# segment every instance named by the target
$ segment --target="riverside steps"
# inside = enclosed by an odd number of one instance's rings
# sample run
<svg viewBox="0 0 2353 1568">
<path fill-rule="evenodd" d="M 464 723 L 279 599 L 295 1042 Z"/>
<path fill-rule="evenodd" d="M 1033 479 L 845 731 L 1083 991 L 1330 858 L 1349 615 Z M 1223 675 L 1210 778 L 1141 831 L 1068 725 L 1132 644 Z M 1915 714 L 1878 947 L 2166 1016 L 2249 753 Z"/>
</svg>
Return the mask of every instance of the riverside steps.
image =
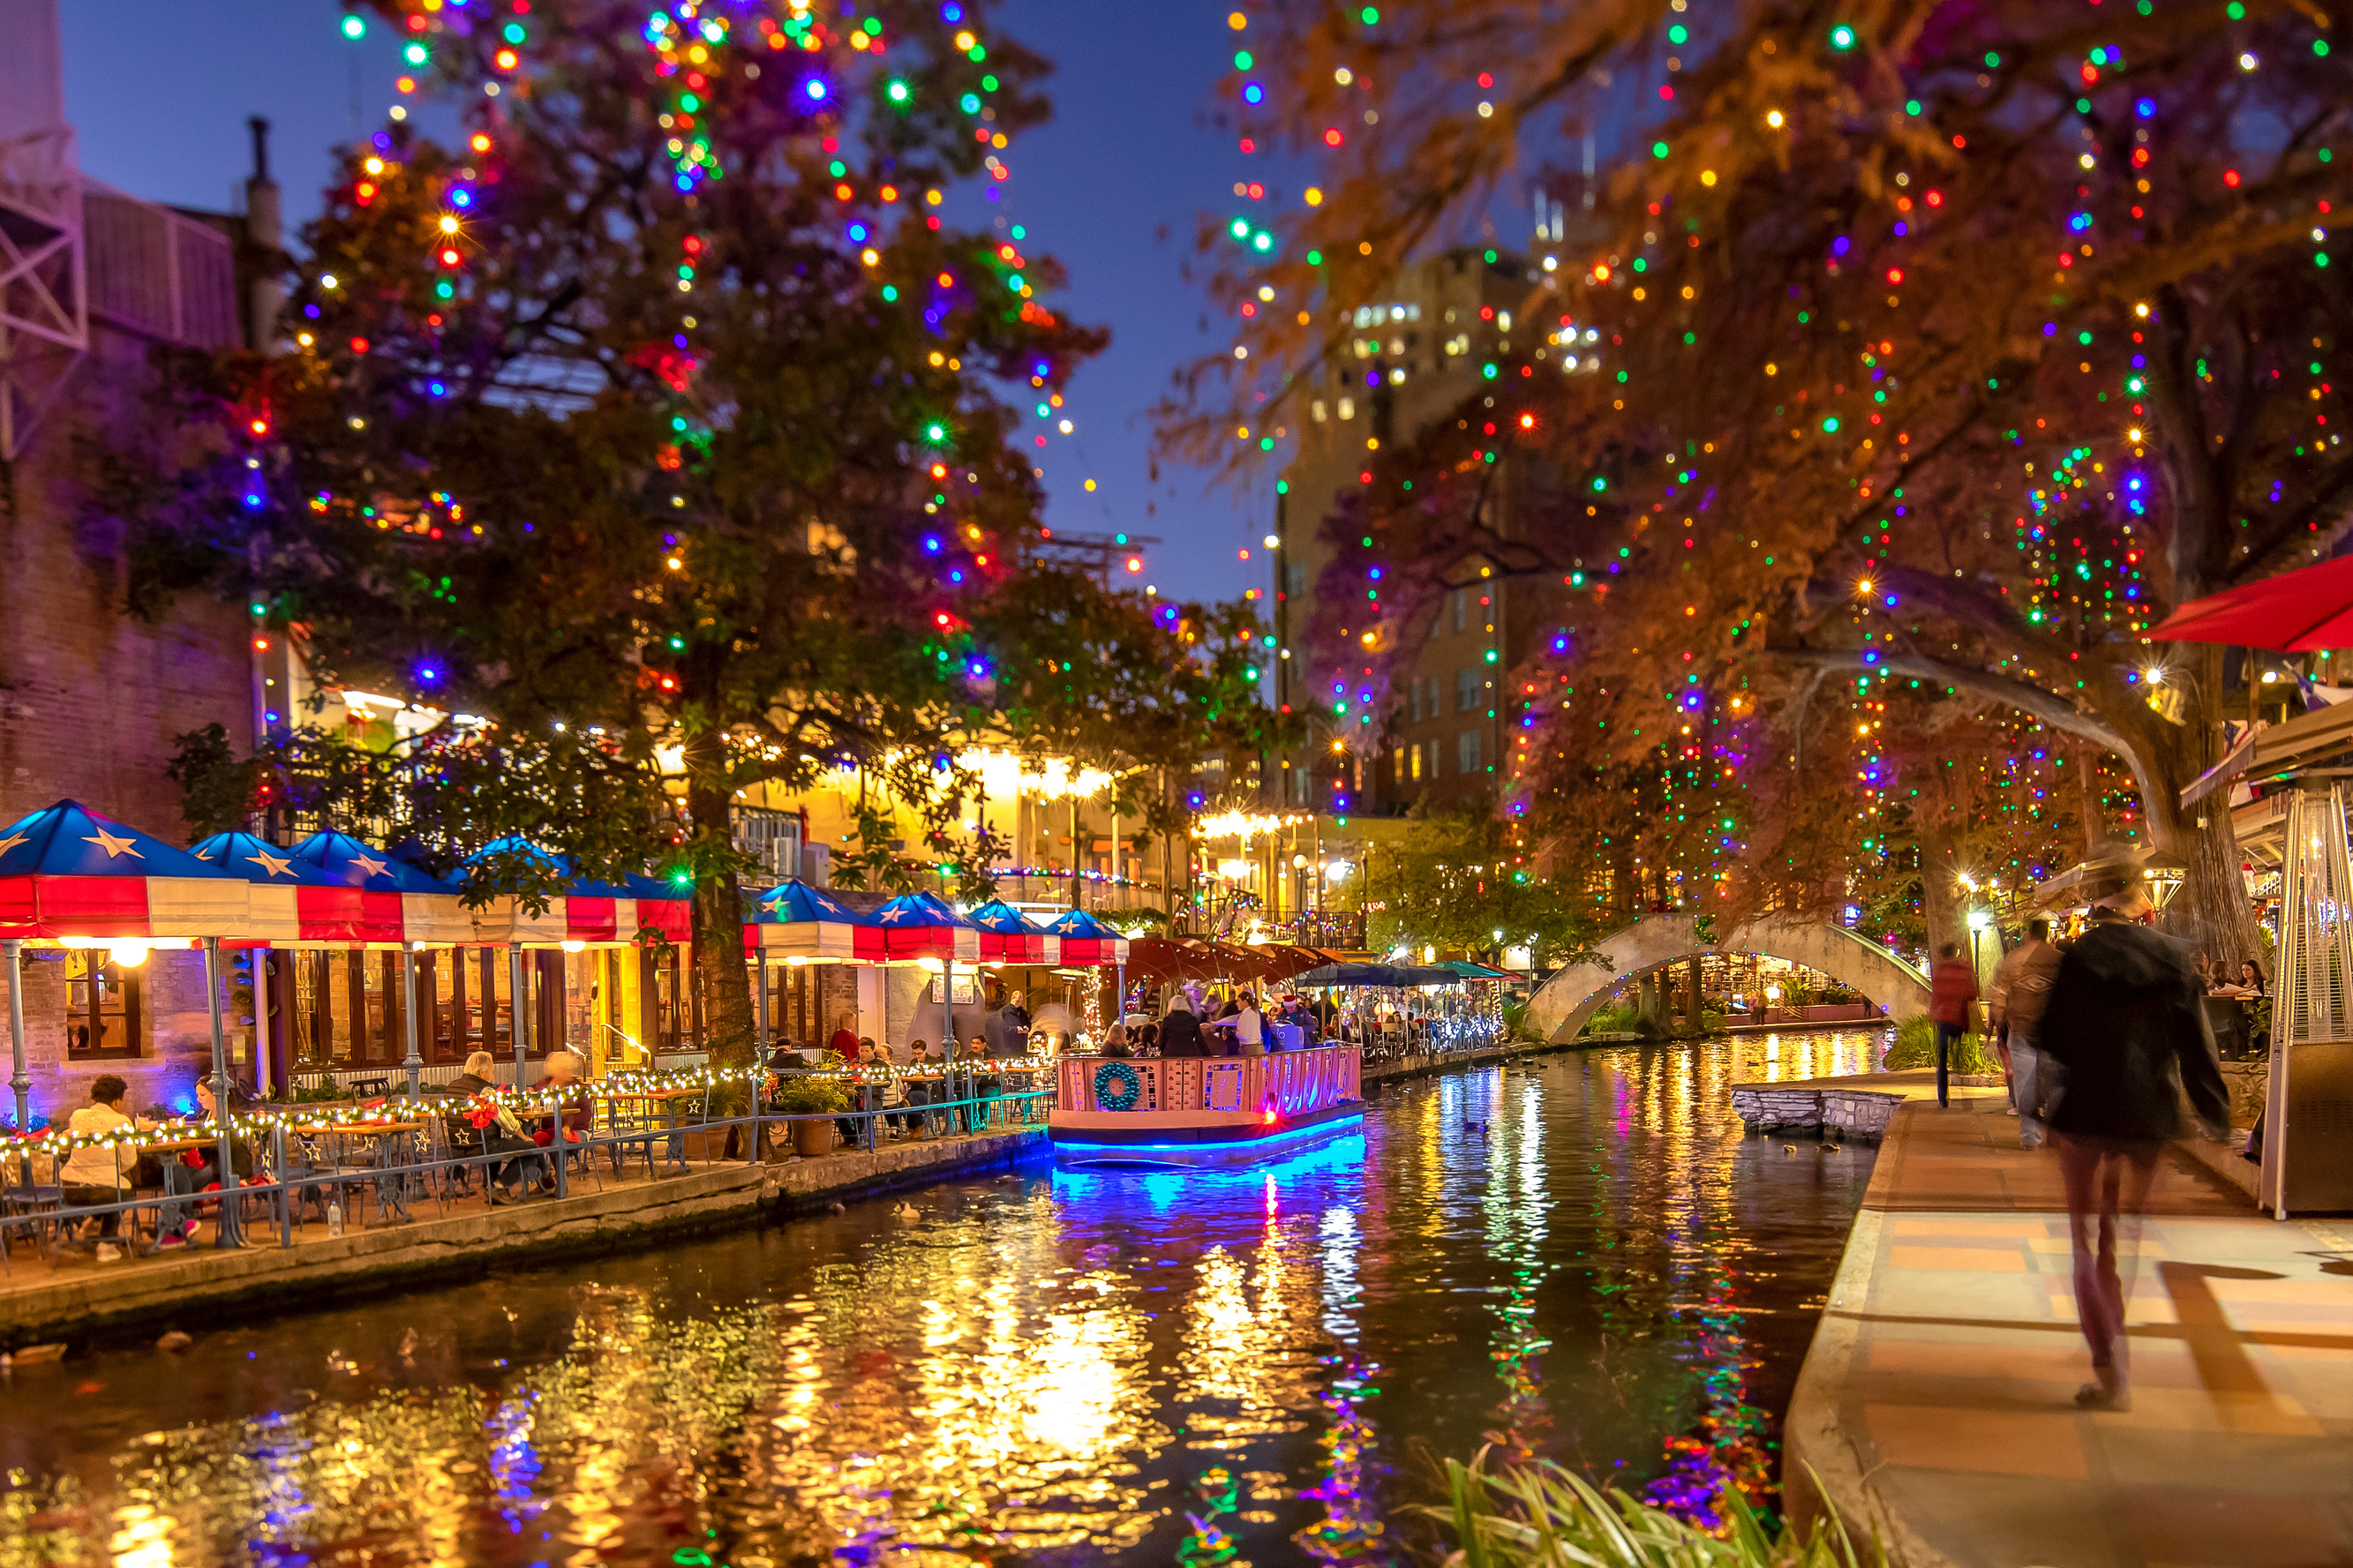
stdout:
<svg viewBox="0 0 2353 1568">
<path fill-rule="evenodd" d="M 2353 1561 L 2353 1220 L 2271 1220 L 2214 1166 L 2227 1151 L 2175 1145 L 2164 1158 L 2128 1282 L 2127 1328 L 2135 1399 L 2130 1412 L 2080 1412 L 2072 1396 L 2091 1372 L 2075 1316 L 2068 1218 L 2055 1155 L 2023 1150 L 1998 1093 L 1938 1110 L 1930 1096 L 1895 1109 L 1785 1422 L 1783 1483 L 1793 1516 L 1827 1500 L 1853 1525 L 1877 1531 L 1896 1568 L 2278 1568 Z"/>
</svg>

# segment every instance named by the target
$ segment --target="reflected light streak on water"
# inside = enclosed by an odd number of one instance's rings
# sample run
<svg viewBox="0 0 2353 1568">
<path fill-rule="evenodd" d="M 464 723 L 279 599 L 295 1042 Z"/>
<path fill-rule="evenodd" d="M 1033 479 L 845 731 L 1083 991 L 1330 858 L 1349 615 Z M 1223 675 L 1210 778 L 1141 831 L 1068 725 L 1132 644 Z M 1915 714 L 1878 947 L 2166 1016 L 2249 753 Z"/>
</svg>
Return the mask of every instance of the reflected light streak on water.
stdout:
<svg viewBox="0 0 2353 1568">
<path fill-rule="evenodd" d="M 0 1389 L 0 1563 L 398 1565 L 1038 1562 L 1403 1563 L 1412 1505 L 1439 1500 L 1440 1462 L 1478 1450 L 1556 1459 L 1704 1515 L 1724 1486 L 1761 1492 L 1786 1397 L 1868 1173 L 1867 1152 L 1783 1153 L 1776 1140 L 1744 1139 L 1727 1107 L 1730 1082 L 1860 1068 L 1876 1036 L 1859 1031 L 1595 1050 L 1380 1090 L 1361 1132 L 1261 1170 L 1177 1174 L 1024 1172 L 923 1189 L 911 1224 L 881 1200 L 766 1229 L 204 1332 L 185 1357 L 128 1345 L 18 1371 Z"/>
</svg>

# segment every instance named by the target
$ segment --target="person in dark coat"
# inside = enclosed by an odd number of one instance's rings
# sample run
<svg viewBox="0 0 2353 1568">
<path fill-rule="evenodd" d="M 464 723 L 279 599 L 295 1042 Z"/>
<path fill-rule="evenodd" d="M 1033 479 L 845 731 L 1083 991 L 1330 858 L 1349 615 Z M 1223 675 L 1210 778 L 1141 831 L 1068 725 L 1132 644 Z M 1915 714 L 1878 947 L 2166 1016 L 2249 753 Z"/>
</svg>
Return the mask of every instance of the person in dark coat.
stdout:
<svg viewBox="0 0 2353 1568">
<path fill-rule="evenodd" d="M 2118 1215 L 2137 1227 L 2164 1143 L 2183 1134 L 2180 1103 L 2185 1092 L 2205 1135 L 2220 1139 L 2229 1128 L 2229 1101 L 2203 1006 L 2203 989 L 2181 944 L 2135 921 L 2151 908 L 2145 885 L 2127 861 L 2120 863 L 2093 910 L 2091 929 L 2062 957 L 2043 1015 L 2039 1043 L 2056 1079 L 2044 1089 L 2047 1125 L 2056 1143 L 2070 1211 L 2075 1298 L 2097 1381 L 2082 1385 L 2075 1401 L 2085 1407 L 2127 1409 L 2131 1402 L 2123 1319 L 2129 1281 L 2118 1273 Z"/>
<path fill-rule="evenodd" d="M 1208 1053 L 1199 1020 L 1190 1008 L 1186 998 L 1180 996 L 1161 1020 L 1159 1034 L 1159 1051 L 1162 1058 L 1205 1057 Z"/>
</svg>

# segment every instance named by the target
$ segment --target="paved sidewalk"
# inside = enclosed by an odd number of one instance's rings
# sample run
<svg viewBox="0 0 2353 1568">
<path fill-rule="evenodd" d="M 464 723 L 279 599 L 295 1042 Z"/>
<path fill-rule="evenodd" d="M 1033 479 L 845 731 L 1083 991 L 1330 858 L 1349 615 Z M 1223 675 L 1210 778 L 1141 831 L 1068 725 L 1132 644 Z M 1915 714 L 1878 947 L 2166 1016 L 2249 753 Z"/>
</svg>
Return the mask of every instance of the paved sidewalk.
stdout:
<svg viewBox="0 0 2353 1568">
<path fill-rule="evenodd" d="M 2136 1399 L 2130 1413 L 2082 1413 L 2071 1402 L 2090 1367 L 2074 1314 L 2068 1227 L 2055 1157 L 2017 1148 L 2015 1122 L 1993 1099 L 1952 1107 L 1908 1104 L 1892 1125 L 1789 1413 L 1785 1470 L 1793 1508 L 1810 1496 L 1805 1465 L 1849 1518 L 1877 1528 L 1904 1568 L 1951 1563 L 1971 1568 L 2290 1568 L 2353 1562 L 2353 1219 L 2274 1223 L 2177 1148 L 2162 1169 L 2129 1285 L 2128 1328 Z"/>
</svg>

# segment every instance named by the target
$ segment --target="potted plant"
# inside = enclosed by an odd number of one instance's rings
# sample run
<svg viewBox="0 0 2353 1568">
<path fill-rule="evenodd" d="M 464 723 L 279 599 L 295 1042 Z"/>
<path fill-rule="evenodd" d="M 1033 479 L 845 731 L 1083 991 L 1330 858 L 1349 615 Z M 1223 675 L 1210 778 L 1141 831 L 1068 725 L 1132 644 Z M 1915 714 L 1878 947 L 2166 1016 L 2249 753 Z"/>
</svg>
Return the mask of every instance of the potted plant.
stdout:
<svg viewBox="0 0 2353 1568">
<path fill-rule="evenodd" d="M 848 1110 L 849 1099 L 842 1084 L 836 1079 L 788 1075 L 781 1079 L 774 1100 L 777 1110 L 785 1115 L 813 1118 L 791 1123 L 796 1152 L 802 1157 L 815 1157 L 829 1152 L 834 1145 L 836 1127 L 831 1121 L 816 1119 L 841 1114 Z"/>
</svg>

